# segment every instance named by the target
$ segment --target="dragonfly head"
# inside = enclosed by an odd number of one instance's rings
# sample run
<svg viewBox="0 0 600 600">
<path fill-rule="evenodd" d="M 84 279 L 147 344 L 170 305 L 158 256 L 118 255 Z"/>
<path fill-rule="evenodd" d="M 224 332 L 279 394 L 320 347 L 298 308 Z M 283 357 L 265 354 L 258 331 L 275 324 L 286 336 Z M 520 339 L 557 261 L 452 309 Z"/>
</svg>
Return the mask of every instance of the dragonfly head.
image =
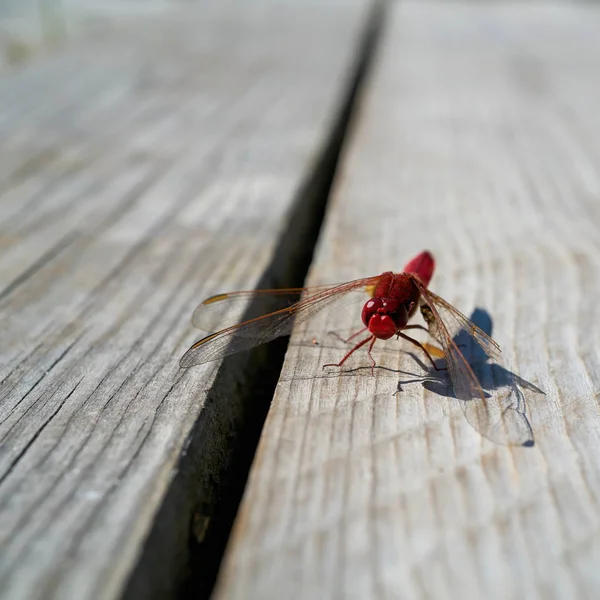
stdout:
<svg viewBox="0 0 600 600">
<path fill-rule="evenodd" d="M 362 312 L 362 319 L 364 324 L 375 337 L 381 339 L 388 339 L 397 333 L 397 331 L 405 326 L 408 320 L 408 314 L 404 305 L 394 299 L 378 298 L 372 298 L 365 303 Z"/>
</svg>

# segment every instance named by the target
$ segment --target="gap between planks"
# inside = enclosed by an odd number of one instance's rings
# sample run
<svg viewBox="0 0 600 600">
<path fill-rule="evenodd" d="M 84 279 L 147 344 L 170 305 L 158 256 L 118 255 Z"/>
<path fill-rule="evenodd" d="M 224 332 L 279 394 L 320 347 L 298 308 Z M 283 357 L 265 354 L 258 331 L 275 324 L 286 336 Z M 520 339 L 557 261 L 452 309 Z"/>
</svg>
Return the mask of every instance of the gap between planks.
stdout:
<svg viewBox="0 0 600 600">
<path fill-rule="evenodd" d="M 215 419 L 219 419 L 216 397 L 234 397 L 241 415 L 230 452 L 231 460 L 212 474 L 217 484 L 209 496 L 215 498 L 214 506 L 204 503 L 194 515 L 193 523 L 200 524 L 200 536 L 191 535 L 189 574 L 181 589 L 180 598 L 197 598 L 211 595 L 232 526 L 241 500 L 257 445 L 280 374 L 289 339 L 288 337 L 269 343 L 266 347 L 250 351 L 250 365 L 246 366 L 246 379 L 242 391 L 231 391 L 232 375 L 238 370 L 236 356 L 225 358 L 207 401 L 205 409 L 209 422 L 213 411 Z M 314 172 L 298 195 L 293 212 L 275 255 L 277 262 L 269 266 L 257 289 L 277 287 L 301 287 L 304 283 L 318 238 L 339 159 L 360 99 L 361 91 L 379 40 L 385 12 L 385 3 L 374 2 L 356 57 L 354 73 L 349 82 L 337 121 L 333 126 L 329 139 L 316 163 Z M 148 570 L 147 559 L 151 562 L 157 546 L 162 543 L 163 524 L 170 519 L 159 514 L 153 531 L 141 561 L 132 579 L 128 592 L 140 585 L 143 589 Z M 200 447 L 200 441 L 193 442 L 187 454 L 193 462 L 198 455 L 209 465 L 211 452 Z M 249 307 L 242 320 L 267 312 L 276 306 L 260 301 Z M 166 502 L 163 511 L 172 510 Z M 222 448 L 213 448 L 212 452 L 222 452 Z M 181 472 L 187 468 L 185 461 L 181 466 Z"/>
</svg>

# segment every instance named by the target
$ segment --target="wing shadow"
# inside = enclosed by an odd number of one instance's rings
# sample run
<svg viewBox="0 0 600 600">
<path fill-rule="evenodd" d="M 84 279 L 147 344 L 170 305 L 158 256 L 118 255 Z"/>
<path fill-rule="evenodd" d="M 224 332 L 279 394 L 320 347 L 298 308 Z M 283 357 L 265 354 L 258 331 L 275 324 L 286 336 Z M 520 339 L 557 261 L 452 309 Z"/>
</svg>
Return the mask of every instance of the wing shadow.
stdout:
<svg viewBox="0 0 600 600">
<path fill-rule="evenodd" d="M 474 341 L 467 331 L 461 329 L 453 339 L 472 369 L 479 382 L 484 393 L 485 402 L 478 396 L 470 400 L 460 399 L 461 405 L 467 419 L 475 429 L 492 441 L 527 446 L 534 446 L 533 433 L 527 414 L 526 392 L 545 394 L 541 390 L 500 364 L 491 362 L 484 350 Z M 403 385 L 419 382 L 430 392 L 446 397 L 457 399 L 452 383 L 447 371 L 443 370 L 437 371 L 411 352 L 412 357 L 428 375 L 398 382 L 398 391 L 402 390 Z M 470 316 L 470 320 L 487 334 L 491 336 L 493 328 L 493 322 L 489 312 L 477 307 Z M 435 360 L 436 366 L 441 369 L 446 365 L 443 359 Z"/>
</svg>

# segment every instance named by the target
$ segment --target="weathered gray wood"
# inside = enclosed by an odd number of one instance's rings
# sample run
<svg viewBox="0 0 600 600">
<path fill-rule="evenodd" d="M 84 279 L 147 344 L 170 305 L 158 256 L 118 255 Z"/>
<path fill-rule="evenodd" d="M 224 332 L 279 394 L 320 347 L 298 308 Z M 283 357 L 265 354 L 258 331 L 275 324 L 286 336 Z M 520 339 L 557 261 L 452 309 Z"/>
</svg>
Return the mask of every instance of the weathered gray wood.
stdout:
<svg viewBox="0 0 600 600">
<path fill-rule="evenodd" d="M 600 511 L 599 383 L 600 211 L 600 8 L 596 5 L 436 3 L 396 3 L 337 185 L 309 283 L 343 281 L 402 267 L 409 257 L 428 247 L 439 260 L 431 288 L 469 315 L 475 306 L 487 310 L 509 366 L 546 392 L 528 406 L 536 438 L 535 448 L 501 447 L 479 436 L 464 419 L 457 401 L 427 390 L 419 383 L 428 372 L 402 351 L 400 342 L 377 343 L 374 353 L 380 364 L 409 374 L 383 370 L 371 378 L 364 352 L 353 358 L 345 375 L 321 371 L 321 365 L 341 359 L 340 345 L 323 335 L 328 329 L 351 330 L 352 324 L 348 315 L 321 314 L 294 334 L 219 579 L 217 598 L 472 598 L 597 598 L 600 594 Z M 397 382 L 409 380 L 397 396 Z M 319 347 L 308 343 L 321 333 Z"/>
<path fill-rule="evenodd" d="M 116 598 L 123 590 L 173 479 L 219 364 L 179 372 L 178 359 L 197 337 L 188 321 L 197 302 L 220 288 L 253 288 L 271 264 L 296 198 L 314 170 L 347 93 L 368 14 L 369 2 L 305 4 L 220 2 L 195 4 L 170 3 L 169 10 L 105 16 L 95 34 L 0 78 L 0 383 L 0 596 L 7 598 Z M 193 506 L 172 506 L 173 522 L 165 523 L 152 570 L 142 574 L 153 594 L 180 566 Z M 177 547 L 170 547 L 175 525 L 184 530 Z M 186 501 L 203 500 L 195 490 Z M 202 426 L 213 435 L 216 428 L 209 423 Z M 207 482 L 189 481 L 198 490 Z"/>
</svg>

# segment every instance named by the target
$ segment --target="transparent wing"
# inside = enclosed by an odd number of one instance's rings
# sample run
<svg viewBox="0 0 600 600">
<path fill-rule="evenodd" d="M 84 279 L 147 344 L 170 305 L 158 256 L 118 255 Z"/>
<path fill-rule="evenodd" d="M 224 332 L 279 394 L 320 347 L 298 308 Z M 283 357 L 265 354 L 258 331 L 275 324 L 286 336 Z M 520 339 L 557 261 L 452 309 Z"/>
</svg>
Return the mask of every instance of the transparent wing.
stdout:
<svg viewBox="0 0 600 600">
<path fill-rule="evenodd" d="M 217 294 L 206 299 L 195 308 L 192 317 L 192 324 L 197 328 L 206 332 L 215 332 L 237 323 L 243 309 L 251 303 L 259 299 L 263 299 L 268 302 L 277 300 L 280 307 L 282 302 L 288 306 L 298 301 L 301 297 L 308 298 L 336 286 L 329 285 L 306 288 L 289 288 L 240 291 Z"/>
<path fill-rule="evenodd" d="M 448 370 L 456 398 L 460 400 L 466 419 L 480 434 L 497 443 L 513 445 L 532 446 L 534 442 L 531 426 L 527 418 L 525 396 L 519 387 L 513 374 L 501 366 L 500 349 L 495 341 L 450 304 L 429 290 L 419 280 L 413 278 L 422 295 L 422 306 L 421 311 L 431 334 L 442 346 Z M 456 342 L 457 339 L 475 343 L 485 355 L 497 364 L 487 366 L 490 382 L 488 394 L 484 391 L 472 367 L 467 361 Z M 481 367 L 486 361 L 479 361 Z"/>
<path fill-rule="evenodd" d="M 278 337 L 290 334 L 294 324 L 303 322 L 330 304 L 341 299 L 345 294 L 358 291 L 371 285 L 377 281 L 378 277 L 371 277 L 356 280 L 343 284 L 323 288 L 314 292 L 307 290 L 308 295 L 292 305 L 260 317 L 254 318 L 239 324 L 228 327 L 205 337 L 194 344 L 184 355 L 180 361 L 180 366 L 184 368 L 216 360 L 270 341 Z M 207 300 L 208 304 L 220 302 L 220 295 Z"/>
<path fill-rule="evenodd" d="M 420 291 L 425 301 L 421 306 L 421 312 L 428 325 L 430 334 L 441 343 L 444 333 L 441 329 L 440 324 L 448 335 L 452 338 L 459 336 L 463 331 L 475 341 L 487 357 L 494 360 L 500 360 L 501 349 L 497 343 L 488 335 L 459 311 L 446 301 L 423 286 L 419 284 Z M 442 318 L 436 320 L 435 314 Z M 437 309 L 434 314 L 432 305 Z"/>
</svg>

